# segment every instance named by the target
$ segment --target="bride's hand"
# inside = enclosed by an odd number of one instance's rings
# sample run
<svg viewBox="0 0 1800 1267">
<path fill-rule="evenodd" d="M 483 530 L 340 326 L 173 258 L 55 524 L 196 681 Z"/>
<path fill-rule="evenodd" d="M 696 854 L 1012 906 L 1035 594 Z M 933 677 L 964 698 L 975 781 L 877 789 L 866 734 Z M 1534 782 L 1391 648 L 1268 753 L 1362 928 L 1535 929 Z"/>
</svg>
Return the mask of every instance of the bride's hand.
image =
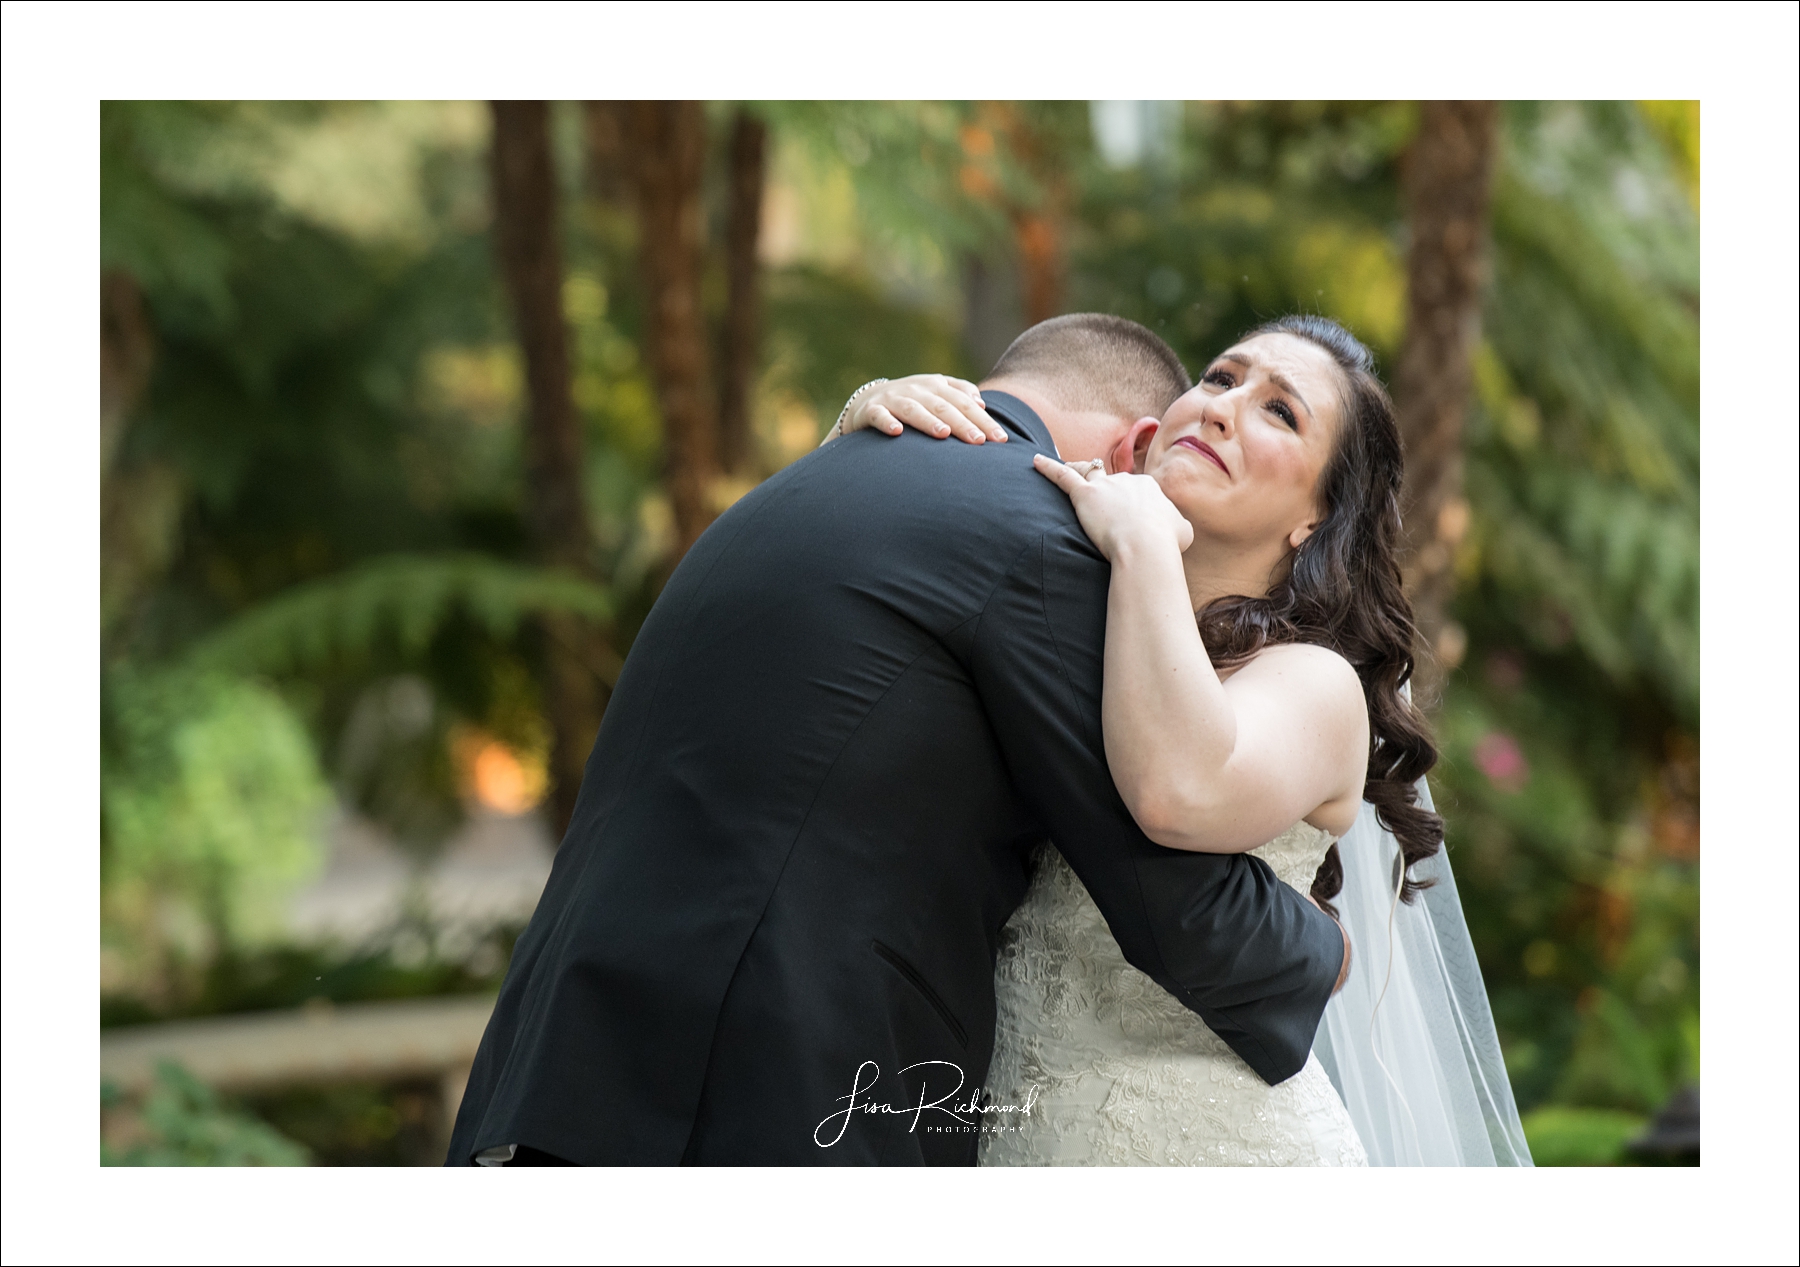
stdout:
<svg viewBox="0 0 1800 1267">
<path fill-rule="evenodd" d="M 1066 465 L 1040 453 L 1034 456 L 1034 467 L 1069 495 L 1085 533 L 1110 561 L 1118 563 L 1121 552 L 1144 545 L 1154 548 L 1164 541 L 1172 541 L 1178 552 L 1184 552 L 1193 541 L 1193 527 L 1169 500 L 1152 477 L 1132 474 L 1107 475 L 1102 461 L 1079 462 Z"/>
<path fill-rule="evenodd" d="M 898 436 L 904 424 L 938 440 L 954 434 L 967 443 L 979 444 L 989 440 L 1005 442 L 1006 431 L 986 413 L 976 384 L 936 373 L 902 377 L 874 387 L 857 400 L 843 422 L 842 434 L 870 427 Z"/>
</svg>

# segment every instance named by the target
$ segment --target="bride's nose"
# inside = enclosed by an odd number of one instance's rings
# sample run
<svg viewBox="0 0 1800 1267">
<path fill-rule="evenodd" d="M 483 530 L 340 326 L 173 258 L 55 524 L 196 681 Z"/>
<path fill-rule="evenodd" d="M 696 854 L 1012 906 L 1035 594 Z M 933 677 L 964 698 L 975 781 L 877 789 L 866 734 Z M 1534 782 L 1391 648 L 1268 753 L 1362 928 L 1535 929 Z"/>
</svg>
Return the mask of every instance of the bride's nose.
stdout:
<svg viewBox="0 0 1800 1267">
<path fill-rule="evenodd" d="M 1235 431 L 1236 393 L 1228 391 L 1207 399 L 1202 409 L 1201 419 L 1203 432 L 1210 428 L 1216 428 L 1222 438 L 1229 438 Z"/>
</svg>

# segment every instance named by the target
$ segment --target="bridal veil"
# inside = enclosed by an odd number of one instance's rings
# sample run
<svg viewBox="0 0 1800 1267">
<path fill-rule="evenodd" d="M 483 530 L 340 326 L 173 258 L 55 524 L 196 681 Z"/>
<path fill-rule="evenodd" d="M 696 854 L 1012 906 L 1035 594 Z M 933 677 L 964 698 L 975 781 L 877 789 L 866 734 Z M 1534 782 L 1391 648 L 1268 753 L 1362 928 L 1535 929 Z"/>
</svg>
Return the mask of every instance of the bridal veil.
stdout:
<svg viewBox="0 0 1800 1267">
<path fill-rule="evenodd" d="M 1432 882 L 1413 903 L 1395 903 L 1399 849 L 1397 839 L 1379 823 L 1374 807 L 1365 802 L 1355 826 L 1339 841 L 1345 886 L 1335 902 L 1353 947 L 1350 978 L 1327 1008 L 1314 1048 L 1346 1105 L 1373 1165 L 1470 1166 L 1532 1166 L 1504 1065 L 1489 1003 L 1445 850 L 1412 868 L 1413 879 Z M 1421 803 L 1431 806 L 1429 790 L 1420 779 Z"/>
</svg>

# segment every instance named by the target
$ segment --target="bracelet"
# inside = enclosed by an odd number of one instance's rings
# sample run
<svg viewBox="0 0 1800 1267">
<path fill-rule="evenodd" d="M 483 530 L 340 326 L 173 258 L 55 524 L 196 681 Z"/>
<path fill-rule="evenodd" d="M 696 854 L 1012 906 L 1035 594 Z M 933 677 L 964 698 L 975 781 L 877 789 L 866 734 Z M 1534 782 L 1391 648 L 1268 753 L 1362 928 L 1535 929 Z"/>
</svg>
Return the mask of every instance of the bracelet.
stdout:
<svg viewBox="0 0 1800 1267">
<path fill-rule="evenodd" d="M 843 435 L 843 426 L 851 410 L 859 399 L 868 391 L 873 388 L 888 382 L 887 377 L 873 379 L 855 390 L 846 402 L 837 420 L 828 436 Z"/>
</svg>

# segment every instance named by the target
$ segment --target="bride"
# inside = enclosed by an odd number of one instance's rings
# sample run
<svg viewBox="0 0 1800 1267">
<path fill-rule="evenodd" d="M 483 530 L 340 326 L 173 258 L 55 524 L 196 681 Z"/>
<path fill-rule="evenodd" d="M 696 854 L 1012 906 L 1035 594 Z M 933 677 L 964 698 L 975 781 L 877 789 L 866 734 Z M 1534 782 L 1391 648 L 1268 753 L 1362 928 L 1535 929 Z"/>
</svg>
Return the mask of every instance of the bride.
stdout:
<svg viewBox="0 0 1800 1267">
<path fill-rule="evenodd" d="M 1085 531 L 1111 563 L 1102 712 L 1106 754 L 1120 794 L 1147 836 L 1169 849 L 1250 853 L 1342 921 L 1357 952 L 1302 1072 L 1271 1088 L 1199 1019 L 1124 959 L 1097 907 L 1055 849 L 1044 850 L 1026 898 L 1006 927 L 995 971 L 999 1016 L 987 1091 L 991 1103 L 1032 1106 L 982 1138 L 981 1164 L 1212 1165 L 1530 1164 L 1424 779 L 1437 753 L 1407 694 L 1413 625 L 1396 560 L 1403 456 L 1391 404 L 1365 347 L 1335 322 L 1303 315 L 1266 324 L 1212 360 L 1195 388 L 1129 434 L 1132 471 L 1108 474 L 1100 461 L 1065 465 L 1039 453 L 1035 467 L 1068 494 Z M 980 416 L 975 387 L 935 376 L 914 376 L 860 394 L 840 425 L 948 433 L 938 417 Z"/>
</svg>

